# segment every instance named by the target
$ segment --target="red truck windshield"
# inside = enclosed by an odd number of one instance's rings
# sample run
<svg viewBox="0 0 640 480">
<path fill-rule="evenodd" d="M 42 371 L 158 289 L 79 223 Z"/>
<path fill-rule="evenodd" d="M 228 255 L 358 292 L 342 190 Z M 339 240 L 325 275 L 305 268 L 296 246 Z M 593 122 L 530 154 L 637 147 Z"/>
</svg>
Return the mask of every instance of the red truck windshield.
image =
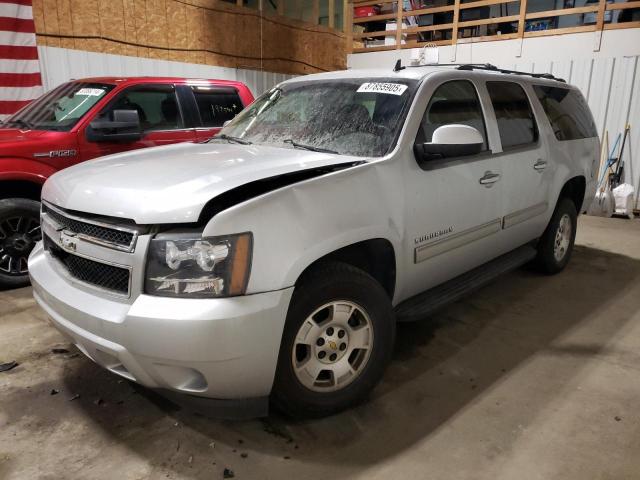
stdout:
<svg viewBox="0 0 640 480">
<path fill-rule="evenodd" d="M 16 128 L 43 130 L 68 131 L 84 116 L 87 111 L 116 86 L 114 85 L 83 82 L 69 82 L 62 85 L 29 104 L 5 121 L 2 127 L 7 128 Z"/>
</svg>

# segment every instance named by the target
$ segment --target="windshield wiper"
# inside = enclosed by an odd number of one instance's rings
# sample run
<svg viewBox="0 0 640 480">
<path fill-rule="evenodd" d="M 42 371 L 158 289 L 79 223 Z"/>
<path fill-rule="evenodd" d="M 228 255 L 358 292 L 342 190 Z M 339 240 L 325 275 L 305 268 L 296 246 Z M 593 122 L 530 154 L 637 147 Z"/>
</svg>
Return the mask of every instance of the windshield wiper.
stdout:
<svg viewBox="0 0 640 480">
<path fill-rule="evenodd" d="M 338 154 L 339 152 L 330 149 L 326 149 L 321 147 L 317 147 L 296 142 L 292 139 L 287 139 L 282 142 L 285 143 L 290 143 L 294 148 L 298 148 L 307 150 L 317 152 L 323 153 Z"/>
<path fill-rule="evenodd" d="M 251 142 L 238 137 L 231 136 L 224 134 L 220 134 L 213 137 L 211 138 L 214 139 L 219 139 L 226 140 L 232 142 L 238 143 L 244 145 L 249 145 L 253 143 Z"/>
</svg>

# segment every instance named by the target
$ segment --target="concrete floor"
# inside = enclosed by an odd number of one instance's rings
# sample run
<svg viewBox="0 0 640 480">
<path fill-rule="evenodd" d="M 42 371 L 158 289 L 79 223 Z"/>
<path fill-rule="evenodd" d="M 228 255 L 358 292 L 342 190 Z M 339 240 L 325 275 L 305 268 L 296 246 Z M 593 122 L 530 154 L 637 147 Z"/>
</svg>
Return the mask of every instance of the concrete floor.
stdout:
<svg viewBox="0 0 640 480">
<path fill-rule="evenodd" d="M 246 422 L 218 422 L 177 407 L 101 369 L 67 345 L 34 304 L 29 289 L 0 292 L 0 363 L 16 359 L 21 365 L 0 375 L 0 479 L 221 479 L 226 466 L 240 479 L 491 479 L 640 479 L 640 426 L 638 406 L 640 392 L 640 221 L 581 217 L 575 254 L 565 273 L 547 278 L 525 270 L 516 271 L 421 323 L 400 326 L 395 359 L 368 404 L 329 419 L 296 423 L 277 417 Z M 71 354 L 53 354 L 53 347 L 69 348 Z"/>
</svg>

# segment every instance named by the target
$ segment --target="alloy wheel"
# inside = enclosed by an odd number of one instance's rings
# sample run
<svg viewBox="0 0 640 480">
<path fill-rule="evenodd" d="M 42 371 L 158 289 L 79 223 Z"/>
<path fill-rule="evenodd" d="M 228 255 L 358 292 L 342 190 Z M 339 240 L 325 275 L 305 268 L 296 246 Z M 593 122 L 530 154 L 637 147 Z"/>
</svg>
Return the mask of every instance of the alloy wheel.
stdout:
<svg viewBox="0 0 640 480">
<path fill-rule="evenodd" d="M 564 214 L 560 219 L 557 230 L 556 231 L 554 243 L 554 257 L 557 262 L 561 262 L 567 253 L 571 240 L 573 227 L 570 216 L 568 214 Z"/>
<path fill-rule="evenodd" d="M 30 253 L 35 245 L 35 243 L 41 239 L 41 233 L 39 219 L 31 216 L 10 216 L 12 217 L 0 218 L 0 273 L 12 276 L 23 276 L 27 274 L 28 270 L 27 262 Z"/>
<path fill-rule="evenodd" d="M 293 368 L 297 379 L 308 389 L 318 392 L 329 392 L 342 389 L 355 380 L 362 373 L 368 362 L 373 346 L 373 330 L 371 320 L 365 309 L 350 301 L 339 300 L 323 305 L 306 318 L 299 329 L 294 342 L 292 357 Z"/>
</svg>

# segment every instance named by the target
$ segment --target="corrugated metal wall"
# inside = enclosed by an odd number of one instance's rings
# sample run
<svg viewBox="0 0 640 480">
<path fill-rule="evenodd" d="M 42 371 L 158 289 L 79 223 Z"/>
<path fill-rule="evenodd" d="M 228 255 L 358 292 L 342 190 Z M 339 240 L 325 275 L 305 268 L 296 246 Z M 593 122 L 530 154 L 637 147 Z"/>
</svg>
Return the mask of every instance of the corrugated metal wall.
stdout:
<svg viewBox="0 0 640 480">
<path fill-rule="evenodd" d="M 622 57 L 539 62 L 524 64 L 513 63 L 499 66 L 538 73 L 549 72 L 578 87 L 586 97 L 595 119 L 601 138 L 608 132 L 609 143 L 612 148 L 618 134 L 622 134 L 627 123 L 631 124 L 630 134 L 627 140 L 623 154 L 624 168 L 624 182 L 633 184 L 636 189 L 636 208 L 640 208 L 638 200 L 640 187 L 640 74 L 639 70 L 640 56 L 620 56 Z"/>
<path fill-rule="evenodd" d="M 260 71 L 231 68 L 128 56 L 99 53 L 53 47 L 39 46 L 38 50 L 45 92 L 70 79 L 77 78 L 103 76 L 170 76 L 234 80 L 245 82 L 256 97 L 278 83 L 292 77 L 291 75 Z"/>
</svg>

